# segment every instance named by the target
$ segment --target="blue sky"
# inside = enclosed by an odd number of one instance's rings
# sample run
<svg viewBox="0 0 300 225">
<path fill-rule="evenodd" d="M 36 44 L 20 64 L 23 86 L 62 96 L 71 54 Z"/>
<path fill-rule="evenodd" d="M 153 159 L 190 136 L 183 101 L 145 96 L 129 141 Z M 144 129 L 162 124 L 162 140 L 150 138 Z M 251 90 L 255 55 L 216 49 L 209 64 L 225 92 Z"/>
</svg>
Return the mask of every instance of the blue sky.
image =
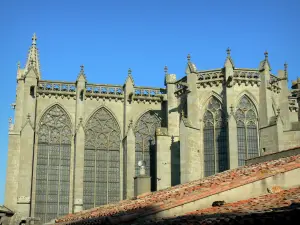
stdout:
<svg viewBox="0 0 300 225">
<path fill-rule="evenodd" d="M 37 33 L 41 65 L 42 79 L 70 81 L 75 81 L 80 69 L 80 65 L 84 64 L 88 82 L 93 83 L 116 84 L 124 84 L 128 68 L 131 68 L 136 85 L 149 86 L 163 86 L 164 78 L 163 65 L 168 65 L 170 73 L 176 73 L 178 78 L 183 76 L 186 64 L 186 57 L 189 52 L 198 69 L 221 68 L 224 64 L 227 46 L 232 49 L 232 56 L 237 67 L 257 68 L 260 62 L 264 57 L 264 51 L 268 50 L 273 73 L 277 73 L 277 69 L 283 69 L 284 62 L 288 61 L 290 81 L 295 79 L 300 73 L 299 63 L 300 43 L 300 4 L 299 0 L 282 0 L 220 1 L 214 0 L 208 1 L 192 0 L 188 1 L 170 0 L 153 0 L 149 1 L 137 0 L 112 0 L 108 1 L 100 0 L 56 0 L 46 1 L 28 0 L 24 1 L 4 0 L 0 2 L 0 23 L 1 31 L 0 40 L 1 50 L 0 57 L 2 88 L 0 123 L 0 205 L 4 203 L 4 194 L 8 139 L 8 118 L 14 114 L 10 106 L 15 100 L 17 62 L 20 60 L 24 67 L 33 32 Z"/>
</svg>

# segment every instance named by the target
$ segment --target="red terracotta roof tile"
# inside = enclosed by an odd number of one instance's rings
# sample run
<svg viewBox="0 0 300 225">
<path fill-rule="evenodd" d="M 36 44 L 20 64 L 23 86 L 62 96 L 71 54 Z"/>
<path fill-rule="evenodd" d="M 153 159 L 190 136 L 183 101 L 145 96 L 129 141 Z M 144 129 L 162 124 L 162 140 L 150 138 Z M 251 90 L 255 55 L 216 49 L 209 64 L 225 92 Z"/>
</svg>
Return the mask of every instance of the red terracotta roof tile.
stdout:
<svg viewBox="0 0 300 225">
<path fill-rule="evenodd" d="M 133 219 L 134 220 L 137 215 L 148 215 L 199 199 L 227 190 L 256 181 L 280 173 L 294 169 L 300 168 L 300 155 L 296 155 L 271 161 L 254 164 L 223 172 L 206 178 L 175 186 L 156 192 L 144 194 L 133 200 L 124 200 L 116 204 L 112 204 L 80 212 L 57 219 L 57 223 L 66 224 L 79 224 L 72 222 L 93 218 L 99 222 L 109 217 L 114 218 L 115 222 Z M 258 200 L 248 200 L 235 203 L 237 207 L 233 209 L 234 212 L 245 212 L 244 206 L 250 202 L 251 210 L 263 209 L 272 202 L 270 198 L 268 201 L 261 201 L 265 203 L 264 208 L 256 202 Z M 226 203 L 226 207 L 220 207 L 220 210 L 225 212 L 232 210 L 232 205 Z M 210 209 L 205 209 L 209 212 L 214 212 L 219 208 L 212 208 Z M 267 196 L 281 196 L 280 192 L 277 194 L 271 194 Z M 263 199 L 269 197 L 260 197 Z M 284 205 L 288 205 L 287 201 Z M 200 211 L 204 213 L 205 211 Z"/>
</svg>

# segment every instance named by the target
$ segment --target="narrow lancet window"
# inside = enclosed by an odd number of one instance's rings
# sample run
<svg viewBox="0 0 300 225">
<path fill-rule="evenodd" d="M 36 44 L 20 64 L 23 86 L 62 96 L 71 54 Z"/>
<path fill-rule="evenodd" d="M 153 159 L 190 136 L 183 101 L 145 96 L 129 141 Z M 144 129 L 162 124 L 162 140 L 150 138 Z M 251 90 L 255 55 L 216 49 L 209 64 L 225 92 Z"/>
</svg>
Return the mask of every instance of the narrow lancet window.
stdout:
<svg viewBox="0 0 300 225">
<path fill-rule="evenodd" d="M 227 131 L 227 126 L 225 114 L 222 109 L 222 105 L 220 101 L 216 98 L 212 97 L 207 107 L 204 117 L 204 127 L 203 131 L 204 149 L 204 175 L 209 176 L 214 174 L 228 169 Z"/>
<path fill-rule="evenodd" d="M 255 157 L 259 155 L 258 142 L 257 121 L 258 121 L 255 107 L 251 100 L 247 96 L 243 96 L 238 104 L 235 116 L 237 123 L 237 128 L 238 150 L 238 165 L 241 166 L 245 165 L 245 160 L 249 158 Z"/>
<path fill-rule="evenodd" d="M 156 128 L 161 127 L 161 120 L 153 111 L 148 111 L 139 118 L 135 127 L 135 172 L 138 176 L 139 172 L 138 162 L 141 160 L 145 161 L 146 165 L 145 167 L 146 171 L 146 175 L 151 176 L 151 190 L 154 191 L 156 190 L 156 165 L 155 138 L 155 134 Z"/>
<path fill-rule="evenodd" d="M 31 86 L 30 89 L 30 94 L 33 99 L 35 96 L 35 86 Z"/>
</svg>

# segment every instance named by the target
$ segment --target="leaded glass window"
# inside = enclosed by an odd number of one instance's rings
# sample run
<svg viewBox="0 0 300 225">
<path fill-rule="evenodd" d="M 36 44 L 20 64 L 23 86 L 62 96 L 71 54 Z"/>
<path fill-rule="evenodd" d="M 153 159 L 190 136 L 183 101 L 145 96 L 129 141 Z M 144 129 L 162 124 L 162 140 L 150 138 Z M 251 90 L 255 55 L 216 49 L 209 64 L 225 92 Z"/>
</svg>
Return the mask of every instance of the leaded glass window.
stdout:
<svg viewBox="0 0 300 225">
<path fill-rule="evenodd" d="M 237 128 L 238 150 L 238 165 L 241 166 L 245 165 L 245 160 L 249 158 L 255 157 L 259 155 L 258 148 L 258 144 L 257 121 L 257 116 L 254 104 L 251 101 L 247 96 L 243 96 L 238 104 L 235 116 L 237 123 Z"/>
<path fill-rule="evenodd" d="M 100 107 L 88 121 L 85 128 L 85 142 L 84 165 L 84 180 L 83 203 L 84 209 L 87 209 L 119 201 L 120 199 L 120 129 L 116 120 L 108 110 Z"/>
<path fill-rule="evenodd" d="M 136 175 L 139 175 L 139 171 L 138 162 L 141 160 L 145 161 L 146 165 L 145 167 L 146 175 L 151 176 L 151 190 L 154 191 L 156 190 L 156 159 L 155 138 L 155 134 L 156 128 L 161 127 L 161 120 L 153 111 L 148 111 L 139 118 L 135 127 L 135 171 Z"/>
<path fill-rule="evenodd" d="M 227 139 L 227 126 L 225 114 L 222 109 L 222 105 L 220 101 L 214 97 L 212 97 L 207 107 L 206 111 L 204 115 L 204 127 L 203 131 L 204 149 L 204 175 L 209 176 L 214 174 L 228 169 L 228 162 Z"/>
<path fill-rule="evenodd" d="M 39 217 L 42 222 L 48 222 L 53 219 L 69 213 L 69 203 L 70 181 L 70 165 L 71 143 L 72 136 L 71 127 L 71 122 L 65 111 L 59 106 L 59 105 L 55 105 L 45 112 L 41 120 L 38 132 L 38 145 L 37 154 L 36 177 L 35 213 L 35 217 Z"/>
</svg>

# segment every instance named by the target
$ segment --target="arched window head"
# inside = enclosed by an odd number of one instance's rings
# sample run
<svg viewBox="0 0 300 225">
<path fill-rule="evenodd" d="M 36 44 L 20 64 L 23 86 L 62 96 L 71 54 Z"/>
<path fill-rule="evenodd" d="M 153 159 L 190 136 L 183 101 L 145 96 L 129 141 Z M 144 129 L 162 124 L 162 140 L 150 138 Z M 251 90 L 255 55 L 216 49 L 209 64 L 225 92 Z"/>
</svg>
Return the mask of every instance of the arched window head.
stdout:
<svg viewBox="0 0 300 225">
<path fill-rule="evenodd" d="M 222 171 L 228 169 L 228 162 L 227 139 L 227 129 L 226 116 L 223 110 L 222 104 L 216 97 L 212 97 L 209 102 L 207 108 L 205 112 L 203 121 L 204 123 L 203 135 L 204 145 L 204 175 L 209 176 Z"/>
<path fill-rule="evenodd" d="M 161 119 L 152 111 L 148 111 L 140 117 L 136 124 L 134 131 L 135 131 L 135 167 L 136 175 L 139 175 L 139 169 L 138 162 L 142 160 L 146 163 L 145 170 L 146 168 L 146 175 L 151 175 L 151 187 L 152 191 L 156 190 L 156 165 L 155 138 L 155 134 L 156 128 L 161 127 Z"/>
<path fill-rule="evenodd" d="M 251 100 L 245 95 L 240 99 L 240 100 L 236 109 L 235 116 L 237 123 L 237 128 L 238 150 L 238 165 L 241 166 L 245 165 L 245 161 L 246 159 L 258 156 L 258 142 L 257 123 L 258 119 L 255 107 Z"/>
<path fill-rule="evenodd" d="M 121 132 L 117 122 L 113 115 L 105 108 L 101 108 L 96 111 L 88 121 L 85 127 L 85 141 L 84 164 L 84 179 L 83 202 L 84 209 L 87 209 L 106 204 L 119 201 L 120 199 L 120 136 Z"/>
<path fill-rule="evenodd" d="M 46 111 L 41 120 L 39 125 L 38 136 L 37 161 L 36 168 L 35 217 L 39 217 L 42 222 L 48 222 L 53 219 L 69 213 L 70 177 L 70 161 L 72 136 L 71 127 L 71 122 L 65 111 L 58 105 L 54 105 Z"/>
</svg>

